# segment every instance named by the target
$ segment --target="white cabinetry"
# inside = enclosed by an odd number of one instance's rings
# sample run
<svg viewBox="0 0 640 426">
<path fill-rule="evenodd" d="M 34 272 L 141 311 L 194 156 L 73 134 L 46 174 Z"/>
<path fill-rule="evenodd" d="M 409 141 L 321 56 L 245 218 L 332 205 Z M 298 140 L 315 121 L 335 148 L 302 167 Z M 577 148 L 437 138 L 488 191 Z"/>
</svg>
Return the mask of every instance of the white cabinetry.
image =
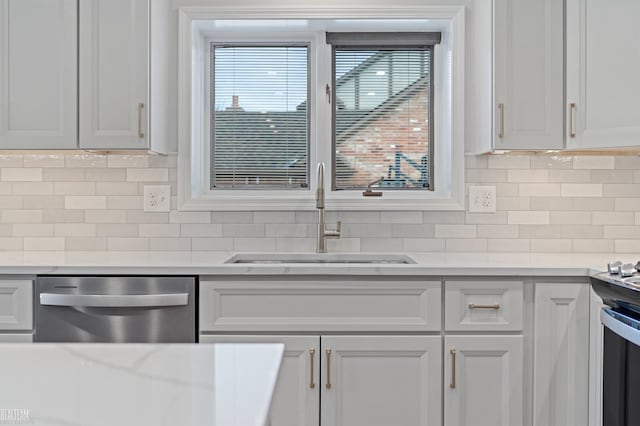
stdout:
<svg viewBox="0 0 640 426">
<path fill-rule="evenodd" d="M 0 0 L 0 149 L 26 149 L 77 148 L 77 0 Z"/>
<path fill-rule="evenodd" d="M 33 325 L 32 313 L 33 281 L 28 279 L 3 279 L 0 279 L 0 333 L 6 331 L 27 331 L 32 329 Z"/>
<path fill-rule="evenodd" d="M 450 426 L 518 426 L 523 424 L 523 347 L 522 336 L 445 336 L 445 425 Z"/>
<path fill-rule="evenodd" d="M 495 87 L 494 132 L 494 149 L 533 150 L 562 149 L 564 145 L 564 118 L 563 114 L 564 96 L 563 84 L 564 56 L 564 5 L 562 1 L 554 0 L 494 0 L 494 83 Z"/>
<path fill-rule="evenodd" d="M 589 409 L 588 403 L 589 369 L 589 296 L 590 286 L 584 283 L 557 283 L 537 282 L 536 286 L 535 305 L 534 373 L 534 426 L 578 426 L 587 424 Z"/>
<path fill-rule="evenodd" d="M 149 0 L 79 0 L 79 29 L 80 147 L 94 149 L 127 149 L 131 148 L 146 149 L 148 142 L 149 42 Z"/>
<path fill-rule="evenodd" d="M 638 45 L 640 38 L 640 2 L 629 0 L 566 0 L 567 18 L 566 26 L 567 42 L 567 147 L 572 149 L 626 147 L 640 145 L 640 104 L 637 99 L 640 92 L 640 51 Z"/>
<path fill-rule="evenodd" d="M 322 336 L 322 381 L 321 426 L 386 426 L 390 425 L 441 426 L 441 338 L 437 336 Z"/>
<path fill-rule="evenodd" d="M 283 343 L 285 347 L 283 357 L 273 398 L 269 417 L 271 426 L 318 426 L 320 421 L 319 406 L 320 402 L 319 393 L 321 388 L 320 381 L 320 336 L 248 336 L 205 335 L 200 337 L 200 343 Z"/>
</svg>

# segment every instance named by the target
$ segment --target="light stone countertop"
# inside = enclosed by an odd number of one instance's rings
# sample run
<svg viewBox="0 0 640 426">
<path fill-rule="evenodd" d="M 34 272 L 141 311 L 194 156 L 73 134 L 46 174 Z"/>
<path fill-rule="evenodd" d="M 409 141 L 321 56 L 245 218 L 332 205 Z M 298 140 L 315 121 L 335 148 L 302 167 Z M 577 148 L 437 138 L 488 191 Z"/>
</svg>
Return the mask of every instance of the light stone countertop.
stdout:
<svg viewBox="0 0 640 426">
<path fill-rule="evenodd" d="M 632 254 L 589 254 L 563 253 L 543 254 L 521 253 L 406 253 L 418 263 L 409 265 L 331 264 L 227 264 L 223 263 L 235 254 L 230 252 L 0 252 L 0 275 L 64 274 L 69 275 L 93 274 L 188 275 L 367 275 L 444 276 L 586 276 L 606 270 L 607 261 L 619 260 L 635 263 L 640 256 Z"/>
</svg>

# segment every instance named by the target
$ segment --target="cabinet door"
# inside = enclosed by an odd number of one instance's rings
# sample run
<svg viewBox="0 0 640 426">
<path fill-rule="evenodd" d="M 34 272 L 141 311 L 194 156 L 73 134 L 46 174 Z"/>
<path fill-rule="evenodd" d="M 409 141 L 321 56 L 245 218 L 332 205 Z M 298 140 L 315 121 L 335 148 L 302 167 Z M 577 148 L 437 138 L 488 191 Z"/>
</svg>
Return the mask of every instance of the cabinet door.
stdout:
<svg viewBox="0 0 640 426">
<path fill-rule="evenodd" d="M 22 279 L 2 279 L 0 282 L 0 330 L 20 331 L 33 329 L 33 316 L 32 312 L 33 298 L 33 281 Z"/>
<path fill-rule="evenodd" d="M 68 149 L 77 147 L 77 0 L 0 0 L 0 149 Z"/>
<path fill-rule="evenodd" d="M 441 336 L 322 336 L 322 375 L 320 384 L 322 391 L 322 405 L 321 425 L 328 426 L 441 426 Z"/>
<path fill-rule="evenodd" d="M 638 146 L 640 142 L 640 103 L 637 98 L 640 93 L 640 52 L 637 47 L 640 36 L 640 2 L 631 0 L 567 0 L 567 109 L 568 113 L 567 134 L 567 147 L 572 149 Z"/>
<path fill-rule="evenodd" d="M 319 426 L 319 392 L 320 386 L 319 382 L 320 338 L 316 336 L 256 336 L 200 335 L 200 343 L 282 343 L 286 345 L 270 412 L 270 426 Z"/>
<path fill-rule="evenodd" d="M 563 115 L 564 95 L 564 6 L 562 1 L 554 0 L 494 0 L 495 86 L 495 116 L 494 149 L 562 149 L 564 145 L 564 119 Z"/>
<path fill-rule="evenodd" d="M 534 426 L 571 426 L 586 425 L 588 421 L 589 333 L 589 285 L 585 283 L 536 283 L 534 329 Z"/>
<path fill-rule="evenodd" d="M 444 410 L 445 425 L 450 426 L 523 426 L 523 336 L 483 336 L 445 336 L 445 384 L 444 388 L 445 398 Z"/>
<path fill-rule="evenodd" d="M 80 43 L 79 50 L 80 72 L 79 84 L 80 90 L 80 147 L 95 149 L 147 149 L 147 143 L 149 64 L 149 0 L 80 0 Z"/>
</svg>

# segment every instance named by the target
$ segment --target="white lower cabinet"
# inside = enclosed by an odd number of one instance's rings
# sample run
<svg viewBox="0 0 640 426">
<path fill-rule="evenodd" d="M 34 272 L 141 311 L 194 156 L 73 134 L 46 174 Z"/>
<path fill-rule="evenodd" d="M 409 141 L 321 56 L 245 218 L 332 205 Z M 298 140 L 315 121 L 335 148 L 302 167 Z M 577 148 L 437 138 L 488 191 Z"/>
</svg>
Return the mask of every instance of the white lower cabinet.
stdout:
<svg viewBox="0 0 640 426">
<path fill-rule="evenodd" d="M 441 336 L 322 336 L 321 426 L 440 426 L 442 421 L 441 403 Z"/>
<path fill-rule="evenodd" d="M 445 336 L 445 358 L 444 417 L 446 426 L 518 426 L 523 424 L 523 336 L 465 335 L 463 336 Z"/>
<path fill-rule="evenodd" d="M 255 336 L 202 335 L 199 343 L 282 343 L 286 345 L 270 412 L 270 426 L 318 426 L 320 421 L 319 414 L 320 370 L 319 366 L 320 354 L 320 336 Z"/>
<path fill-rule="evenodd" d="M 588 388 L 589 384 L 589 285 L 582 283 L 536 283 L 535 309 L 534 370 L 534 401 L 533 422 L 534 426 L 579 426 L 588 424 L 589 402 Z"/>
</svg>

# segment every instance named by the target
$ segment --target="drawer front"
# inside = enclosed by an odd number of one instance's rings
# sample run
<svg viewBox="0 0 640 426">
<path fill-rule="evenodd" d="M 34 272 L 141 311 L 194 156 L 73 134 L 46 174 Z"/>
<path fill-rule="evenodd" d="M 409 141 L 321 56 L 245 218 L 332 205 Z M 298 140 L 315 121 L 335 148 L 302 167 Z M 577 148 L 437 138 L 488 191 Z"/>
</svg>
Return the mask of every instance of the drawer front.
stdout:
<svg viewBox="0 0 640 426">
<path fill-rule="evenodd" d="M 33 284 L 32 280 L 24 280 L 0 279 L 0 330 L 11 330 L 16 331 L 25 330 L 29 330 L 33 329 L 32 312 L 33 299 L 32 301 Z"/>
<path fill-rule="evenodd" d="M 371 331 L 439 331 L 441 326 L 441 282 L 421 279 L 376 280 L 358 279 L 313 280 L 307 279 L 290 280 L 257 277 L 253 280 L 239 279 L 212 280 L 200 279 L 200 330 L 204 332 L 233 331 L 266 331 L 270 332 L 283 331 L 329 332 L 336 331 L 360 332 Z"/>
<path fill-rule="evenodd" d="M 450 331 L 521 331 L 523 327 L 523 281 L 499 281 L 466 280 L 462 281 L 445 281 L 445 330 Z"/>
</svg>

